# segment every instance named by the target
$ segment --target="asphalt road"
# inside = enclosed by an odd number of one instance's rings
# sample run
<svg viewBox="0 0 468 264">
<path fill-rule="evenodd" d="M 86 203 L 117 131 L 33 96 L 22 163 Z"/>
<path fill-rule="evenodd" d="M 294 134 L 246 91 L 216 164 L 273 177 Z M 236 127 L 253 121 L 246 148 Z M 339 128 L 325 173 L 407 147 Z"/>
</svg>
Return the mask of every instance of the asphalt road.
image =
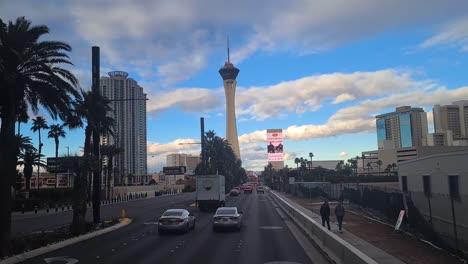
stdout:
<svg viewBox="0 0 468 264">
<path fill-rule="evenodd" d="M 194 199 L 189 195 L 168 197 L 163 201 L 155 199 L 136 201 L 133 209 L 128 209 L 128 216 L 134 220 L 130 225 L 112 232 L 56 250 L 28 260 L 22 263 L 46 263 L 45 259 L 49 259 L 50 263 L 66 263 L 62 261 L 50 261 L 53 257 L 66 257 L 70 260 L 75 259 L 80 263 L 202 263 L 206 264 L 217 263 L 328 263 L 323 257 L 303 236 L 291 223 L 277 207 L 268 194 L 243 194 L 237 197 L 227 197 L 226 206 L 236 206 L 244 212 L 244 224 L 241 231 L 212 232 L 212 219 L 213 213 L 203 213 L 190 206 Z M 176 234 L 158 235 L 155 220 L 168 208 L 185 208 L 193 211 L 197 220 L 195 229 L 186 234 Z"/>
<path fill-rule="evenodd" d="M 139 215 L 146 212 L 149 207 L 153 208 L 165 206 L 175 203 L 176 204 L 186 204 L 192 202 L 195 198 L 194 193 L 183 193 L 172 196 L 159 196 L 146 199 L 129 201 L 120 203 L 101 205 L 101 219 L 104 220 L 120 217 L 123 208 L 129 218 L 138 218 Z M 14 214 L 12 217 L 12 236 L 19 236 L 35 232 L 40 232 L 50 230 L 64 226 L 68 226 L 72 223 L 73 210 L 61 212 L 59 208 L 58 214 L 52 209 L 50 213 L 34 214 Z M 92 208 L 88 208 L 86 217 L 88 222 L 92 222 Z"/>
</svg>

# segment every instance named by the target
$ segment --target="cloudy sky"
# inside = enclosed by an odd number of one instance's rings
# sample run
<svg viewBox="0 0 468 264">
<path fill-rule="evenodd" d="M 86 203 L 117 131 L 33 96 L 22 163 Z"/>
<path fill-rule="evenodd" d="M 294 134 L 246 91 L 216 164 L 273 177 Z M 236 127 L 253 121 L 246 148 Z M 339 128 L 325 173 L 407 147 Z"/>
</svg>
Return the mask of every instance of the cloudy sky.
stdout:
<svg viewBox="0 0 468 264">
<path fill-rule="evenodd" d="M 165 164 L 165 156 L 170 153 L 199 153 L 199 145 L 182 145 L 178 143 L 199 142 L 199 117 L 205 117 L 205 130 L 214 130 L 219 136 L 225 136 L 225 101 L 221 78 L 217 72 L 226 59 L 226 36 L 230 37 L 232 62 L 240 69 L 236 99 L 237 123 L 243 164 L 246 169 L 261 170 L 266 164 L 266 128 L 283 128 L 286 164 L 294 166 L 294 157 L 307 157 L 309 152 L 314 152 L 314 160 L 346 159 L 377 148 L 374 116 L 402 105 L 425 108 L 428 114 L 430 132 L 433 126 L 431 110 L 434 104 L 447 104 L 455 100 L 468 99 L 468 1 L 464 0 L 343 0 L 329 1 L 325 0 L 231 1 L 219 0 L 57 1 L 31 1 L 2 0 L 0 4 L 0 18 L 7 21 L 23 15 L 34 24 L 45 24 L 51 29 L 46 38 L 68 42 L 73 48 L 71 59 L 75 65 L 73 69 L 83 89 L 89 89 L 91 77 L 91 46 L 101 47 L 101 74 L 116 70 L 126 71 L 148 92 L 148 172 L 159 171 Z M 67 138 L 62 140 L 60 151 L 63 155 L 69 145 L 71 153 L 78 153 L 84 139 L 84 132 L 69 131 Z M 46 138 L 44 151 L 47 156 L 54 156 L 54 141 Z M 23 126 L 23 132 L 37 141 L 28 124 Z"/>
</svg>

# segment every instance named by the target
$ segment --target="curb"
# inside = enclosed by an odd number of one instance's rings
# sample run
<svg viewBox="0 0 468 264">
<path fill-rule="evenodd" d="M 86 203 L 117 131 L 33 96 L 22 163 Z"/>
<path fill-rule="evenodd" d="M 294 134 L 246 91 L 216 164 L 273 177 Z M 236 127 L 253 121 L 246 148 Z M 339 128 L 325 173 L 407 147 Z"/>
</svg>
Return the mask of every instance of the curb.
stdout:
<svg viewBox="0 0 468 264">
<path fill-rule="evenodd" d="M 127 219 L 127 221 L 123 221 L 113 226 L 100 230 L 90 233 L 85 234 L 77 237 L 72 238 L 56 243 L 27 252 L 5 259 L 0 261 L 0 264 L 11 264 L 20 262 L 61 248 L 95 237 L 121 228 L 128 225 L 132 222 L 132 219 Z"/>
</svg>

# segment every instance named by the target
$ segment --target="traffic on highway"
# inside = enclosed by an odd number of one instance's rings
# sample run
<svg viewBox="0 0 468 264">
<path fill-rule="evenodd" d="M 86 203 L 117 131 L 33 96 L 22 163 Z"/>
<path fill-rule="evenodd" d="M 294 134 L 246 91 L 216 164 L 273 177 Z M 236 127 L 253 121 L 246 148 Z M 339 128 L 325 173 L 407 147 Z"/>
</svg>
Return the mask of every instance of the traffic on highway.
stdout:
<svg viewBox="0 0 468 264">
<path fill-rule="evenodd" d="M 279 209 L 268 193 L 262 194 L 254 190 L 252 194 L 232 196 L 224 193 L 224 206 L 213 210 L 202 210 L 194 203 L 197 193 L 184 193 L 173 196 L 151 198 L 103 208 L 103 210 L 116 211 L 118 207 L 126 207 L 127 217 L 133 219 L 132 223 L 115 231 L 58 249 L 27 260 L 21 263 L 64 263 L 60 257 L 78 261 L 74 263 L 234 263 L 328 263 L 327 259 L 313 246 L 304 244 L 304 237 Z M 39 217 L 36 221 L 41 222 Z"/>
</svg>

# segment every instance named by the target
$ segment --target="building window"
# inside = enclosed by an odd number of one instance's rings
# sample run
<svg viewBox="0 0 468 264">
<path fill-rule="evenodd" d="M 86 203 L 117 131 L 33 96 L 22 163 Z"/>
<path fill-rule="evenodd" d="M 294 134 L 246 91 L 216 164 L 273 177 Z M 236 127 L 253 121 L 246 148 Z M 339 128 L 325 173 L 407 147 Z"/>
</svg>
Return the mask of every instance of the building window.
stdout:
<svg viewBox="0 0 468 264">
<path fill-rule="evenodd" d="M 424 195 L 427 197 L 431 197 L 431 185 L 430 176 L 428 175 L 424 175 L 423 177 L 423 181 Z"/>
<path fill-rule="evenodd" d="M 459 186 L 458 176 L 456 175 L 450 175 L 449 178 L 449 193 L 451 197 L 452 198 L 457 200 L 460 199 Z"/>
<path fill-rule="evenodd" d="M 407 176 L 401 176 L 402 188 L 403 192 L 407 192 L 408 191 L 407 180 Z"/>
</svg>

